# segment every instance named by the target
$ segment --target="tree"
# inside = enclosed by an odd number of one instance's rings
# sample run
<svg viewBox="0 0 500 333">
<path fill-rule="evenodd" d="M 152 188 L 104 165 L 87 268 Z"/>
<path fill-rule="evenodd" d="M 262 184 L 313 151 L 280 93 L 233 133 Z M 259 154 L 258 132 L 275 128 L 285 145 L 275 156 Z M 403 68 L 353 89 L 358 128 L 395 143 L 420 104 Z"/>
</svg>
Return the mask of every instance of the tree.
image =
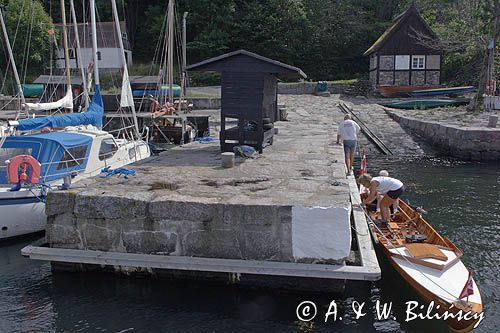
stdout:
<svg viewBox="0 0 500 333">
<path fill-rule="evenodd" d="M 5 7 L 4 13 L 7 32 L 12 46 L 14 56 L 21 80 L 31 76 L 40 74 L 49 65 L 48 61 L 51 49 L 50 45 L 53 41 L 49 32 L 54 27 L 51 19 L 46 13 L 40 1 L 36 0 L 10 0 Z M 1 68 L 7 68 L 8 57 L 6 57 L 1 60 Z M 2 47 L 6 51 L 3 38 L 2 39 Z"/>
</svg>

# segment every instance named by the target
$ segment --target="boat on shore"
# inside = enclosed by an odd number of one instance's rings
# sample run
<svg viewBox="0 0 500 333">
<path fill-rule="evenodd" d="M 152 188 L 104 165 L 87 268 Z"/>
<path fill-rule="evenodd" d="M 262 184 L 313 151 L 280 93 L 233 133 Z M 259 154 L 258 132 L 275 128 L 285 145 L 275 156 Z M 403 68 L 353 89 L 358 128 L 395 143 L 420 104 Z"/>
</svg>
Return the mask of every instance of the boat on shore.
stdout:
<svg viewBox="0 0 500 333">
<path fill-rule="evenodd" d="M 433 89 L 426 89 L 414 90 L 407 93 L 412 97 L 427 96 L 451 95 L 459 95 L 471 92 L 476 88 L 472 86 L 463 86 L 461 87 L 454 87 L 446 88 L 448 87 Z"/>
<path fill-rule="evenodd" d="M 428 109 L 441 107 L 445 107 L 465 105 L 469 103 L 469 100 L 464 98 L 458 98 L 456 99 L 412 99 L 397 101 L 389 103 L 382 103 L 381 105 L 391 108 L 400 109 Z"/>
<path fill-rule="evenodd" d="M 482 318 L 483 305 L 480 292 L 470 272 L 461 260 L 462 252 L 448 239 L 442 236 L 423 218 L 420 210 L 399 199 L 399 210 L 388 223 L 380 224 L 373 222 L 380 218 L 380 214 L 367 208 L 365 212 L 369 218 L 372 236 L 384 255 L 399 274 L 426 302 L 434 302 L 435 312 L 441 316 L 452 330 L 459 332 L 469 332 Z M 361 185 L 362 198 L 367 195 Z"/>
<path fill-rule="evenodd" d="M 378 92 L 382 95 L 382 96 L 390 98 L 399 97 L 407 97 L 409 93 L 416 90 L 420 90 L 424 91 L 430 89 L 435 89 L 440 87 L 438 86 L 408 86 L 386 85 L 381 85 L 377 87 Z"/>
</svg>

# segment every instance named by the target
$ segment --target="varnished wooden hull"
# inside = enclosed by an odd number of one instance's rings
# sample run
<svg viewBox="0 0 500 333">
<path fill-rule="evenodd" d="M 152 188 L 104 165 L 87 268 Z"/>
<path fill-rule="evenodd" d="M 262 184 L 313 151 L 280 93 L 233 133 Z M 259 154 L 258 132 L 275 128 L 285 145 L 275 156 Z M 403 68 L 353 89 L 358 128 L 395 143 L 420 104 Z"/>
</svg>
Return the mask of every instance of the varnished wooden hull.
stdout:
<svg viewBox="0 0 500 333">
<path fill-rule="evenodd" d="M 422 298 L 429 303 L 433 300 L 436 305 L 440 305 L 440 308 L 436 310 L 437 313 L 442 314 L 447 310 L 453 313 L 457 313 L 460 309 L 454 307 L 450 310 L 452 304 L 438 297 L 424 288 L 398 265 L 393 259 L 386 247 L 379 244 L 384 254 L 393 267 L 398 273 L 416 292 Z M 455 319 L 449 318 L 446 322 L 451 329 L 456 332 L 468 332 L 472 330 L 477 320 L 473 320 L 467 321 L 463 320 L 459 321 Z M 474 303 L 472 311 L 476 313 L 480 313 L 483 311 L 482 304 Z"/>
<path fill-rule="evenodd" d="M 401 220 L 401 227 L 410 221 L 417 221 L 414 227 L 427 236 L 426 243 L 440 249 L 447 259 L 442 261 L 427 258 L 423 259 L 413 257 L 410 249 L 411 243 L 404 244 L 396 238 L 389 240 L 388 235 L 382 236 L 378 230 L 375 235 L 378 239 L 378 245 L 391 264 L 406 282 L 429 304 L 433 300 L 435 304 L 433 312 L 442 315 L 446 313 L 457 315 L 460 310 L 457 306 L 462 304 L 451 300 L 453 296 L 455 301 L 468 278 L 468 271 L 460 259 L 462 254 L 458 248 L 449 240 L 440 236 L 416 211 L 405 203 L 401 202 L 400 209 L 403 213 L 397 216 L 405 215 L 406 220 Z M 479 315 L 482 311 L 482 300 L 477 286 L 473 280 L 474 292 L 469 301 L 469 308 L 463 308 L 462 314 L 470 310 L 470 314 L 476 314 L 476 318 L 468 320 L 449 317 L 446 322 L 451 329 L 458 332 L 469 332 L 479 319 Z M 393 228 L 398 227 L 392 223 L 393 227 L 378 229 L 384 233 L 389 229 L 391 236 L 396 235 Z M 375 214 L 371 214 L 374 219 Z M 409 228 L 404 231 L 412 230 Z"/>
</svg>

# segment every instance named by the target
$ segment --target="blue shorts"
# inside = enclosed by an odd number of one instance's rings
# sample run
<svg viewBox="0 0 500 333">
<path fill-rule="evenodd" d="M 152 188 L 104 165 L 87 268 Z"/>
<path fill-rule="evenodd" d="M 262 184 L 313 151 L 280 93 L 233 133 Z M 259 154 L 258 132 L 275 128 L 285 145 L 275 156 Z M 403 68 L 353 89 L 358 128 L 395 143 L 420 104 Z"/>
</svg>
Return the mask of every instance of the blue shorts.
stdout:
<svg viewBox="0 0 500 333">
<path fill-rule="evenodd" d="M 344 152 L 345 154 L 350 153 L 354 153 L 356 148 L 356 140 L 344 140 L 343 142 L 343 146 Z"/>
</svg>

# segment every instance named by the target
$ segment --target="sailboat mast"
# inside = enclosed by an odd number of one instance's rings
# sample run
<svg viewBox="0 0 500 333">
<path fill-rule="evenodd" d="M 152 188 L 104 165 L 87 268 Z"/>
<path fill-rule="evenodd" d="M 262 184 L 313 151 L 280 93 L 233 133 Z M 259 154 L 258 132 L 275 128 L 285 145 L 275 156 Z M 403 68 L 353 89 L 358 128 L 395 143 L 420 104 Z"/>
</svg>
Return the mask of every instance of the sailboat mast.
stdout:
<svg viewBox="0 0 500 333">
<path fill-rule="evenodd" d="M 82 60 L 80 43 L 79 36 L 78 27 L 74 5 L 74 1 L 70 0 L 70 8 L 75 36 L 76 46 L 77 47 L 76 52 L 76 60 L 79 67 L 81 71 L 83 90 L 84 104 L 87 108 L 89 100 L 88 92 L 88 88 L 86 80 L 85 71 Z"/>
<path fill-rule="evenodd" d="M 64 55 L 65 59 L 65 68 L 67 87 L 68 90 L 71 89 L 70 66 L 69 53 L 69 49 L 67 31 L 67 24 L 66 19 L 65 4 L 64 0 L 60 0 L 61 12 L 62 25 L 63 37 Z M 73 110 L 73 108 L 71 108 L 71 113 Z"/>
<path fill-rule="evenodd" d="M 120 47 L 123 66 L 123 76 L 126 81 L 128 91 L 126 92 L 130 94 L 131 87 L 130 89 L 129 73 L 128 75 L 127 61 L 125 56 L 125 52 L 124 48 L 121 28 L 116 4 L 116 0 L 111 0 L 112 7 L 115 24 L 116 29 L 118 36 L 118 42 Z M 135 107 L 133 101 L 130 106 L 133 115 L 134 125 L 137 137 L 139 138 L 140 134 L 138 124 Z"/>
<path fill-rule="evenodd" d="M 96 90 L 100 88 L 99 73 L 98 69 L 97 42 L 96 19 L 96 17 L 95 0 L 90 0 L 91 22 L 92 41 L 93 59 L 94 65 L 93 63 L 94 71 L 94 80 L 96 88 Z"/>
<path fill-rule="evenodd" d="M 168 9 L 168 39 L 167 43 L 168 47 L 167 54 L 167 65 L 168 85 L 169 103 L 173 105 L 173 63 L 174 41 L 174 0 L 169 0 Z"/>
<path fill-rule="evenodd" d="M 181 89 L 184 99 L 186 95 L 187 72 L 186 69 L 187 64 L 186 49 L 186 45 L 187 41 L 186 36 L 186 19 L 188 15 L 188 12 L 184 12 L 183 16 L 182 29 L 182 78 L 181 76 L 182 82 L 182 91 Z"/>
<path fill-rule="evenodd" d="M 18 91 L 20 95 L 21 101 L 23 107 L 26 102 L 25 99 L 20 80 L 17 70 L 16 64 L 14 59 L 12 50 L 9 38 L 7 32 L 4 20 L 2 8 L 0 5 L 0 21 L 2 28 L 4 36 L 5 42 L 14 74 Z"/>
</svg>

